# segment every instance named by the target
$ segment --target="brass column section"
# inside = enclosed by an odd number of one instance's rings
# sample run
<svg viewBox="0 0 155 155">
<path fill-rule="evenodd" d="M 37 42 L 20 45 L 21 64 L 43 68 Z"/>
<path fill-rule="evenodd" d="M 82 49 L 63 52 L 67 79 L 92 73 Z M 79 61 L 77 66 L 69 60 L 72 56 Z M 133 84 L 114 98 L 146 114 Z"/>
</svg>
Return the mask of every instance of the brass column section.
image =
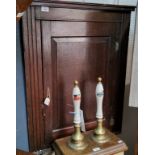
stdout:
<svg viewBox="0 0 155 155">
<path fill-rule="evenodd" d="M 68 145 L 69 143 L 69 147 L 75 150 L 81 150 L 85 149 L 88 145 L 83 134 L 81 133 L 80 126 L 80 106 L 81 98 L 81 94 L 80 90 L 78 86 L 78 81 L 76 81 L 74 82 L 73 95 L 74 111 L 74 132 L 70 139 Z"/>
<path fill-rule="evenodd" d="M 101 118 L 102 119 L 97 119 L 97 128 L 95 129 L 93 134 L 92 137 L 93 140 L 98 143 L 105 143 L 109 141 L 110 141 L 111 138 L 106 131 L 105 127 L 103 127 L 103 119 Z"/>
<path fill-rule="evenodd" d="M 107 132 L 106 131 L 106 130 L 103 123 L 104 119 L 103 118 L 103 109 L 102 109 L 104 94 L 104 89 L 102 83 L 101 84 L 102 78 L 99 77 L 98 79 L 98 83 L 96 88 L 96 92 L 97 106 L 97 111 L 96 115 L 97 121 L 97 128 L 95 129 L 93 134 L 92 137 L 93 140 L 98 143 L 103 143 L 107 142 L 111 139 Z"/>
</svg>

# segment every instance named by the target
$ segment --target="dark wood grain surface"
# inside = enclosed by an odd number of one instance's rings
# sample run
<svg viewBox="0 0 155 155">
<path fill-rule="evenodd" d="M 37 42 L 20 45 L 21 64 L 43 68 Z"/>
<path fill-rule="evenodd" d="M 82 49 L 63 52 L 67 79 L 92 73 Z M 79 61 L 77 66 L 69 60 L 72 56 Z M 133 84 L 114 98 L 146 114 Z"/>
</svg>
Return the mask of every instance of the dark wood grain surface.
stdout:
<svg viewBox="0 0 155 155">
<path fill-rule="evenodd" d="M 130 20 L 130 12 L 134 7 L 121 7 L 110 5 L 101 5 L 78 3 L 39 1 L 33 3 L 28 9 L 23 19 L 23 33 L 25 62 L 26 84 L 27 102 L 28 122 L 29 140 L 30 150 L 36 150 L 48 147 L 54 139 L 68 135 L 69 135 L 73 132 L 73 128 L 72 124 L 73 116 L 68 113 L 71 111 L 72 99 L 71 95 L 74 80 L 78 80 L 82 95 L 81 107 L 84 111 L 84 114 L 87 130 L 95 128 L 96 124 L 95 114 L 96 110 L 95 88 L 96 86 L 98 76 L 102 76 L 105 89 L 104 108 L 104 114 L 106 118 L 106 127 L 115 132 L 121 132 L 122 116 L 123 102 L 125 79 L 128 36 Z M 44 99 L 50 95 L 51 101 L 49 107 L 43 104 Z M 49 12 L 41 11 L 41 6 L 49 6 Z"/>
</svg>

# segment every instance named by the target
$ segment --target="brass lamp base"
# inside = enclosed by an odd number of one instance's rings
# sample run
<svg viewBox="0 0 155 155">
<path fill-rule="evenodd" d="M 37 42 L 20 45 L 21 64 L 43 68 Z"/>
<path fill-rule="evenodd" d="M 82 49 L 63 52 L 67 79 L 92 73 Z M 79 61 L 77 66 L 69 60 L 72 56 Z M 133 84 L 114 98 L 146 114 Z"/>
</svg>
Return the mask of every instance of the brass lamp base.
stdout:
<svg viewBox="0 0 155 155">
<path fill-rule="evenodd" d="M 97 127 L 94 131 L 94 135 L 93 133 L 92 138 L 95 142 L 100 143 L 105 143 L 109 141 L 110 141 L 111 137 L 110 136 L 106 131 L 106 130 L 103 126 L 103 119 L 98 119 L 97 122 Z"/>
<path fill-rule="evenodd" d="M 76 143 L 71 140 L 70 140 L 68 144 L 69 144 L 69 147 L 75 150 L 83 150 L 89 145 L 84 141 L 83 141 Z"/>
<path fill-rule="evenodd" d="M 75 150 L 81 150 L 85 149 L 88 145 L 88 142 L 87 144 L 84 138 L 84 135 L 81 133 L 80 128 L 80 124 L 75 124 L 74 126 L 75 132 L 71 137 L 71 138 L 68 143 L 69 147 Z"/>
</svg>

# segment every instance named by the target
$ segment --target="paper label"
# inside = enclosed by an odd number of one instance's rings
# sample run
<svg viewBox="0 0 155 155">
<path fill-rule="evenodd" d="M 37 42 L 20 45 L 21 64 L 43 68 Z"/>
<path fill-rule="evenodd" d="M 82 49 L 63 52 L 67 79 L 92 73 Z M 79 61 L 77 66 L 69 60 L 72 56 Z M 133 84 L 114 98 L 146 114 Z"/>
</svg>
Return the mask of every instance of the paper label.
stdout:
<svg viewBox="0 0 155 155">
<path fill-rule="evenodd" d="M 118 140 L 119 145 L 120 143 L 124 143 L 123 142 L 122 140 Z"/>
<path fill-rule="evenodd" d="M 84 111 L 80 109 L 80 120 L 81 124 L 80 122 L 81 131 L 86 132 L 84 119 L 83 112 Z"/>
<path fill-rule="evenodd" d="M 101 150 L 100 147 L 97 147 L 93 148 L 93 151 L 95 152 Z"/>
<path fill-rule="evenodd" d="M 42 6 L 41 9 L 42 12 L 49 12 L 49 7 L 45 6 Z"/>
<path fill-rule="evenodd" d="M 48 97 L 46 97 L 45 101 L 44 99 L 44 104 L 48 106 L 49 106 L 50 102 L 50 98 Z"/>
</svg>

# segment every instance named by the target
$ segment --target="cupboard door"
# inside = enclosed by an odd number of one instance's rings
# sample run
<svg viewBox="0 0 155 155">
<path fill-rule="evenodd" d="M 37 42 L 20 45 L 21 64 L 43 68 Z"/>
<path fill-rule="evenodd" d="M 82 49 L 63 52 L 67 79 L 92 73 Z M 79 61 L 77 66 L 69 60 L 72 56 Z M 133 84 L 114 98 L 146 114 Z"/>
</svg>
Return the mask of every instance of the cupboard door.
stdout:
<svg viewBox="0 0 155 155">
<path fill-rule="evenodd" d="M 41 2 L 34 2 L 24 15 L 23 20 L 23 36 L 24 48 L 27 102 L 27 116 L 29 136 L 29 145 L 31 151 L 47 148 L 55 138 L 70 135 L 73 131 L 73 116 L 68 113 L 73 110 L 72 103 L 72 90 L 74 80 L 78 80 L 82 95 L 81 109 L 84 111 L 84 116 L 87 130 L 95 129 L 96 121 L 95 117 L 96 109 L 95 89 L 97 82 L 97 77 L 102 76 L 105 90 L 104 105 L 103 104 L 104 115 L 106 119 L 105 126 L 115 132 L 121 132 L 123 101 L 125 82 L 126 62 L 128 37 L 130 17 L 130 12 L 134 7 L 121 7 L 114 6 L 85 4 L 73 3 L 51 2 L 47 3 Z M 46 97 L 50 97 L 50 102 L 49 107 L 43 104 Z M 45 5 L 50 7 L 45 9 L 41 7 Z"/>
<path fill-rule="evenodd" d="M 96 125 L 96 101 L 95 92 L 97 81 L 97 77 L 102 76 L 105 89 L 104 105 L 103 108 L 106 119 L 106 126 L 110 129 L 111 110 L 113 104 L 117 104 L 117 102 L 115 94 L 118 89 L 118 84 L 117 82 L 119 70 L 119 51 L 116 51 L 115 46 L 115 42 L 116 34 L 119 30 L 119 23 L 111 25 L 111 23 L 71 22 L 48 21 L 42 21 L 42 34 L 43 64 L 44 86 L 44 90 L 45 96 L 49 88 L 50 92 L 51 101 L 50 106 L 46 108 L 45 129 L 46 140 L 48 141 L 52 138 L 56 138 L 60 137 L 65 136 L 73 132 L 73 116 L 69 112 L 73 110 L 72 105 L 72 94 L 73 84 L 74 80 L 78 80 L 81 91 L 82 97 L 81 104 L 81 108 L 84 112 L 84 117 L 86 125 L 86 130 L 94 129 Z"/>
</svg>

